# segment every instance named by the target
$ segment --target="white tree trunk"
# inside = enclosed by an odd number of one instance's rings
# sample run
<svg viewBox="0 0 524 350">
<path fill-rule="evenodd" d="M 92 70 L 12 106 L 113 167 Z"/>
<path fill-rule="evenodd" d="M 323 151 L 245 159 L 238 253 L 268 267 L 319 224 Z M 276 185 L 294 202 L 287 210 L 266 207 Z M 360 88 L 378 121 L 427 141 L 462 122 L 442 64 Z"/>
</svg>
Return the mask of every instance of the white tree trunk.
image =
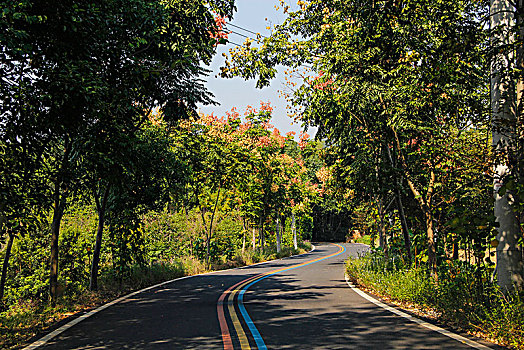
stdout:
<svg viewBox="0 0 524 350">
<path fill-rule="evenodd" d="M 278 215 L 277 214 L 276 223 L 276 237 L 277 253 L 280 253 L 281 251 L 281 240 L 280 227 Z"/>
<path fill-rule="evenodd" d="M 293 245 L 295 250 L 297 250 L 298 249 L 297 240 L 296 225 L 295 216 L 293 212 L 292 215 L 292 225 L 293 241 Z"/>
<path fill-rule="evenodd" d="M 494 213 L 499 224 L 497 239 L 499 243 L 497 247 L 497 280 L 500 287 L 504 290 L 512 289 L 514 284 L 520 287 L 524 286 L 522 256 L 517 241 L 520 230 L 516 215 L 511 206 L 513 199 L 509 190 L 503 195 L 498 194 L 504 180 L 510 174 L 511 166 L 517 165 L 509 163 L 514 159 L 517 146 L 515 93 L 512 79 L 509 75 L 514 65 L 514 56 L 511 49 L 500 53 L 494 57 L 491 66 L 491 102 L 493 126 L 492 142 L 498 163 L 494 165 L 494 194 L 495 200 Z M 511 33 L 511 29 L 514 25 L 514 16 L 515 8 L 511 5 L 509 0 L 491 0 L 490 13 L 490 24 L 494 34 L 491 39 L 492 48 L 513 43 L 514 37 Z"/>
<path fill-rule="evenodd" d="M 256 246 L 256 235 L 255 224 L 253 224 L 252 233 L 252 247 L 253 251 L 255 250 Z"/>
<path fill-rule="evenodd" d="M 242 251 L 243 254 L 245 252 L 246 242 L 246 236 L 247 230 L 245 218 L 242 218 L 243 224 L 243 228 L 242 232 L 243 236 Z"/>
</svg>

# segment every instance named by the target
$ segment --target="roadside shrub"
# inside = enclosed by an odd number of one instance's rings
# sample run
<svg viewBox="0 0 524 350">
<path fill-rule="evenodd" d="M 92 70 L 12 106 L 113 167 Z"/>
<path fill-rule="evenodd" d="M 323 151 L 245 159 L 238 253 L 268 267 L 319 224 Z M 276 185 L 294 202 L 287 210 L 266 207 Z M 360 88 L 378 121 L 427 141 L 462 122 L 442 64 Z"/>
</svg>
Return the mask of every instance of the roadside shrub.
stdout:
<svg viewBox="0 0 524 350">
<path fill-rule="evenodd" d="M 263 256 L 259 250 L 253 250 L 250 248 L 248 248 L 243 251 L 241 249 L 237 249 L 232 260 L 236 262 L 237 266 L 250 265 L 256 263 L 257 263 L 263 260 Z"/>
<path fill-rule="evenodd" d="M 513 294 L 505 296 L 499 292 L 497 295 L 492 295 L 494 302 L 491 308 L 487 309 L 485 317 L 479 320 L 482 324 L 482 327 L 489 330 L 489 335 L 493 338 L 499 341 L 515 348 L 524 349 L 524 299 L 523 294 Z"/>
<path fill-rule="evenodd" d="M 50 253 L 49 244 L 49 235 L 47 230 L 41 229 L 24 236 L 15 239 L 12 250 L 5 291 L 5 301 L 6 305 L 16 305 L 22 300 L 34 302 L 42 302 L 47 300 L 48 292 L 48 258 Z"/>
<path fill-rule="evenodd" d="M 142 231 L 144 235 L 147 248 L 147 256 L 148 262 L 158 261 L 192 254 L 192 243 L 196 237 L 192 237 L 191 226 L 187 221 L 197 219 L 192 212 L 188 218 L 183 212 L 178 212 L 172 213 L 166 209 L 160 212 L 149 212 L 142 216 Z"/>
<path fill-rule="evenodd" d="M 100 290 L 105 293 L 115 294 L 119 294 L 133 290 L 144 288 L 148 286 L 188 275 L 192 275 L 206 272 L 204 264 L 194 257 L 185 257 L 183 258 L 174 258 L 169 261 L 156 262 L 149 265 L 134 265 L 130 267 L 128 272 L 124 278 L 120 278 L 115 270 L 109 270 L 100 277 Z"/>
<path fill-rule="evenodd" d="M 479 273 L 478 268 L 463 262 L 447 262 L 448 266 L 441 266 L 438 281 L 431 278 L 423 267 L 404 266 L 404 263 L 394 257 L 386 258 L 381 252 L 374 252 L 357 259 L 351 258 L 346 261 L 346 271 L 350 277 L 358 283 L 375 290 L 378 294 L 385 295 L 402 302 L 408 302 L 437 311 L 441 319 L 457 326 L 474 331 L 480 331 L 506 345 L 510 345 L 517 348 L 524 348 L 524 303 L 523 292 L 508 293 L 504 295 L 494 283 L 489 282 L 485 275 L 487 270 L 483 272 L 484 277 L 479 280 L 478 276 L 483 276 Z"/>
<path fill-rule="evenodd" d="M 62 221 L 59 243 L 60 250 L 59 261 L 60 270 L 59 279 L 59 288 L 64 290 L 62 296 L 67 297 L 75 297 L 84 291 L 89 284 L 90 272 L 92 257 L 92 252 L 97 226 L 97 215 L 95 209 L 91 207 L 86 206 L 71 208 L 66 214 Z M 101 257 L 102 265 L 104 262 L 105 253 Z"/>
</svg>

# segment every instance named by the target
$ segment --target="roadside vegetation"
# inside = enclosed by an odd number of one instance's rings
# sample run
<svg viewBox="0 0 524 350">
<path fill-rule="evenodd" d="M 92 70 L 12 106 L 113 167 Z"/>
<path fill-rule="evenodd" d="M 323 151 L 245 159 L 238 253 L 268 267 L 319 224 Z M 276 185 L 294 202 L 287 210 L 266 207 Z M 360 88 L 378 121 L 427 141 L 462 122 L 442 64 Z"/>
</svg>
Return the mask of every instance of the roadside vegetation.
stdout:
<svg viewBox="0 0 524 350">
<path fill-rule="evenodd" d="M 230 45 L 227 23 L 235 12 L 234 0 L 119 1 L 111 0 L 44 2 L 7 0 L 0 16 L 0 236 L 2 267 L 0 283 L 0 330 L 4 347 L 14 345 L 63 317 L 142 287 L 181 276 L 258 262 L 301 252 L 311 240 L 364 242 L 374 247 L 366 257 L 348 262 L 348 272 L 358 283 L 397 300 L 429 308 L 453 326 L 482 333 L 506 345 L 523 348 L 524 142 L 524 8 L 520 2 L 476 0 L 407 0 L 399 1 L 309 0 L 277 6 L 286 20 L 269 28 L 268 36 L 256 35 L 230 50 L 220 74 L 224 78 L 256 79 L 259 88 L 270 84 L 279 66 L 286 66 L 287 87 L 281 92 L 288 101 L 289 115 L 305 126 L 319 127 L 314 141 L 305 133 L 284 135 L 270 123 L 274 112 L 270 102 L 256 102 L 242 110 L 234 108 L 223 116 L 197 114 L 197 104 L 215 103 L 201 80 L 219 45 Z"/>
<path fill-rule="evenodd" d="M 94 244 L 97 220 L 96 209 L 89 205 L 81 206 L 76 205 L 67 210 L 62 228 L 61 253 L 59 264 L 61 271 L 59 294 L 55 306 L 48 303 L 47 263 L 46 254 L 48 250 L 45 227 L 31 236 L 17 239 L 12 249 L 10 270 L 3 309 L 0 313 L 0 347 L 5 348 L 15 347 L 55 325 L 59 321 L 107 302 L 135 290 L 180 277 L 222 269 L 233 268 L 304 253 L 311 250 L 311 243 L 301 241 L 302 233 L 299 227 L 300 244 L 293 248 L 289 219 L 287 231 L 283 232 L 283 245 L 279 253 L 274 244 L 268 244 L 264 250 L 252 248 L 251 243 L 243 248 L 242 222 L 232 215 L 224 219 L 215 227 L 219 237 L 213 241 L 210 264 L 206 265 L 206 250 L 202 232 L 189 230 L 187 220 L 184 213 L 150 212 L 140 217 L 142 224 L 140 231 L 141 252 L 130 250 L 133 255 L 126 264 L 115 264 L 113 258 L 117 256 L 111 249 L 111 240 L 108 236 L 103 242 L 97 292 L 89 290 L 92 257 L 91 248 Z M 199 223 L 197 219 L 191 223 Z"/>
<path fill-rule="evenodd" d="M 375 251 L 360 258 L 347 260 L 346 272 L 355 283 L 388 300 L 426 317 L 445 324 L 455 329 L 486 338 L 499 344 L 519 349 L 524 348 L 524 300 L 521 293 L 513 292 L 504 294 L 495 282 L 490 282 L 491 276 L 490 271 L 484 270 L 479 272 L 476 266 L 462 261 L 449 261 L 439 266 L 439 279 L 435 280 L 428 275 L 424 266 L 413 266 L 402 261 L 401 257 L 396 255 L 385 257 L 383 253 Z"/>
<path fill-rule="evenodd" d="M 196 103 L 215 103 L 200 81 L 218 46 L 227 42 L 223 26 L 234 10 L 234 1 L 133 1 L 70 1 L 53 4 L 30 1 L 2 1 L 1 29 L 0 146 L 0 236 L 2 269 L 0 283 L 0 347 L 16 346 L 64 317 L 140 288 L 177 277 L 249 264 L 296 254 L 308 250 L 312 234 L 312 208 L 319 200 L 322 183 L 314 173 L 323 166 L 320 157 L 321 144 L 302 133 L 296 142 L 293 134 L 284 135 L 270 124 L 273 111 L 269 103 L 232 110 L 223 116 L 197 114 Z"/>
</svg>

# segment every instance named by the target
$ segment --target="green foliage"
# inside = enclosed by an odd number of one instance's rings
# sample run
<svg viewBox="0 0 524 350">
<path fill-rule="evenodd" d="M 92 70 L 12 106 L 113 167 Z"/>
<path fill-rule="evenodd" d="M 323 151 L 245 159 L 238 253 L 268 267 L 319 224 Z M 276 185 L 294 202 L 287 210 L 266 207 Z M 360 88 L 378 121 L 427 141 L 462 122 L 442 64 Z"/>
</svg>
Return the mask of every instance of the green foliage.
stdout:
<svg viewBox="0 0 524 350">
<path fill-rule="evenodd" d="M 491 231 L 490 218 L 485 215 L 485 184 L 490 182 L 489 175 L 488 144 L 479 142 L 487 120 L 489 58 L 485 55 L 489 33 L 483 22 L 488 10 L 488 1 L 376 1 L 364 3 L 351 0 L 305 0 L 293 10 L 284 5 L 286 20 L 274 28 L 271 36 L 232 50 L 221 75 L 227 77 L 255 78 L 259 87 L 267 85 L 274 76 L 278 65 L 289 66 L 293 74 L 298 71 L 303 80 L 293 79 L 289 99 L 304 124 L 318 126 L 317 138 L 324 138 L 327 147 L 326 160 L 338 182 L 336 186 L 345 188 L 352 195 L 337 197 L 355 199 L 345 209 L 352 210 L 364 201 L 372 205 L 388 207 L 387 213 L 380 209 L 380 228 L 384 228 L 386 214 L 398 214 L 400 204 L 386 205 L 390 201 L 406 203 L 407 219 L 401 221 L 414 231 L 426 231 L 425 247 L 416 246 L 417 252 L 424 251 L 435 274 L 438 245 L 435 232 L 444 237 L 448 232 L 446 213 L 459 218 L 453 210 L 465 204 L 451 205 L 460 198 L 470 198 L 476 209 L 464 217 L 464 222 L 477 223 L 476 227 L 487 227 L 473 239 L 479 252 Z M 324 200 L 323 207 L 317 209 L 319 216 L 337 216 L 337 204 L 345 202 Z M 405 255 L 412 248 L 406 237 Z M 475 232 L 470 225 L 465 232 L 471 235 Z"/>
<path fill-rule="evenodd" d="M 231 215 L 223 219 L 217 224 L 216 231 L 216 238 L 217 248 L 221 256 L 226 260 L 232 260 L 235 253 L 235 250 L 242 246 L 242 233 L 243 229 L 242 224 L 242 220 L 240 220 L 238 216 Z"/>
<path fill-rule="evenodd" d="M 365 244 L 371 246 L 372 236 L 370 235 L 365 235 L 359 238 L 354 239 L 354 243 L 360 243 Z"/>
<path fill-rule="evenodd" d="M 46 300 L 48 284 L 47 275 L 48 264 L 49 244 L 48 232 L 46 228 L 48 221 L 44 220 L 39 228 L 24 236 L 15 239 L 10 261 L 12 267 L 8 273 L 6 292 L 6 305 L 14 305 L 20 300 L 32 300 L 38 303 Z M 91 257 L 91 250 L 96 224 L 96 216 L 92 207 L 79 205 L 74 207 L 66 213 L 62 226 L 62 234 L 60 238 L 60 242 L 63 248 L 59 263 L 64 272 L 59 280 L 60 288 L 60 295 L 66 299 L 75 297 L 85 291 L 89 276 Z"/>
<path fill-rule="evenodd" d="M 62 224 L 60 241 L 61 247 L 59 263 L 63 272 L 59 279 L 59 296 L 56 307 L 50 307 L 47 302 L 49 241 L 48 220 L 44 220 L 39 228 L 30 234 L 17 238 L 13 247 L 5 299 L 7 307 L 0 314 L 2 347 L 27 338 L 56 320 L 64 313 L 74 312 L 134 290 L 175 278 L 210 271 L 205 265 L 206 249 L 200 213 L 195 209 L 188 213 L 165 210 L 148 212 L 137 218 L 131 215 L 132 222 L 122 222 L 123 214 L 118 216 L 118 221 L 122 226 L 116 227 L 112 220 L 106 229 L 101 255 L 101 265 L 98 294 L 88 292 L 89 277 L 93 243 L 97 224 L 97 212 L 92 206 L 79 203 L 65 212 Z M 212 268 L 217 269 L 235 267 L 302 253 L 311 249 L 311 244 L 300 244 L 297 251 L 286 245 L 278 255 L 274 246 L 263 251 L 246 249 L 242 253 L 242 221 L 235 213 L 220 219 L 216 226 L 216 234 L 211 246 Z M 137 223 L 137 229 L 128 229 Z"/>
<path fill-rule="evenodd" d="M 118 270 L 109 270 L 101 275 L 100 279 L 102 292 L 107 293 L 121 293 L 144 288 L 162 282 L 184 276 L 207 272 L 202 262 L 192 257 L 184 257 L 182 258 L 174 258 L 169 261 L 159 261 L 149 265 L 135 265 L 129 266 L 124 279 Z"/>
<path fill-rule="evenodd" d="M 352 259 L 347 262 L 346 270 L 348 274 L 364 285 L 369 286 L 382 294 L 390 296 L 401 301 L 411 301 L 424 305 L 428 305 L 434 294 L 432 291 L 435 287 L 434 283 L 428 278 L 425 270 L 421 268 L 417 268 L 407 269 L 399 258 L 387 259 L 382 254 L 377 252 L 358 259 Z"/>
<path fill-rule="evenodd" d="M 123 212 L 111 220 L 109 227 L 109 248 L 111 252 L 113 267 L 117 273 L 119 279 L 125 278 L 130 272 L 130 267 L 134 265 L 145 265 L 146 248 L 138 217 L 133 213 L 127 213 Z"/>
<path fill-rule="evenodd" d="M 0 207 L 0 223 L 2 235 L 21 235 L 19 223 L 32 221 L 20 209 L 31 206 L 31 211 L 53 209 L 50 269 L 51 299 L 56 302 L 59 256 L 59 229 L 62 216 L 72 196 L 87 187 L 94 194 L 97 204 L 111 192 L 113 204 L 118 203 L 128 210 L 120 219 L 111 218 L 116 263 L 122 266 L 133 261 L 142 262 L 136 222 L 131 212 L 141 205 L 151 205 L 167 177 L 153 155 L 167 159 L 166 152 L 156 152 L 162 144 L 158 137 L 150 138 L 152 129 L 144 125 L 153 109 L 161 110 L 168 124 L 195 114 L 197 103 L 212 103 L 212 96 L 198 79 L 206 72 L 201 65 L 210 62 L 217 44 L 211 35 L 221 29 L 214 15 L 232 17 L 234 0 L 202 1 L 151 1 L 135 0 L 85 1 L 70 0 L 58 3 L 2 1 L 3 12 L 0 18 L 2 56 L 0 60 L 1 75 L 5 80 L 0 89 L 0 150 L 2 157 L 0 168 L 2 198 L 10 196 Z M 105 199 L 102 208 L 97 208 L 103 218 L 105 209 Z M 133 229 L 122 228 L 130 222 Z M 135 255 L 130 261 L 128 251 Z M 127 234 L 136 238 L 126 240 Z"/>
<path fill-rule="evenodd" d="M 429 276 L 424 268 L 408 266 L 397 256 L 386 257 L 380 253 L 375 252 L 356 259 L 347 260 L 346 271 L 350 277 L 359 283 L 375 290 L 378 294 L 387 296 L 399 301 L 411 303 L 437 311 L 441 319 L 452 324 L 475 332 L 480 331 L 504 344 L 519 348 L 524 346 L 522 334 L 524 327 L 524 305 L 522 292 L 513 292 L 506 295 L 502 294 L 497 286 L 489 281 L 491 271 L 487 265 L 478 266 L 469 264 L 465 262 L 449 261 L 440 265 L 439 277 L 437 281 Z"/>
<path fill-rule="evenodd" d="M 311 206 L 318 191 L 317 185 L 307 181 L 308 171 L 304 165 L 302 147 L 307 142 L 296 143 L 291 136 L 284 137 L 270 123 L 272 107 L 264 102 L 258 110 L 248 107 L 245 123 L 234 109 L 226 118 L 196 115 L 197 103 L 212 104 L 212 97 L 200 80 L 220 43 L 225 43 L 222 29 L 225 16 L 230 19 L 235 9 L 233 0 L 148 1 L 138 0 L 83 1 L 71 0 L 55 3 L 7 0 L 0 18 L 1 42 L 0 72 L 3 80 L 0 89 L 0 187 L 0 243 L 15 238 L 6 278 L 5 311 L 1 317 L 12 327 L 20 315 L 40 312 L 42 316 L 75 308 L 75 301 L 92 295 L 95 300 L 108 292 L 111 296 L 163 280 L 204 270 L 203 266 L 225 266 L 234 260 L 258 261 L 293 254 L 290 229 L 284 234 L 284 249 L 277 254 L 268 245 L 276 239 L 269 228 L 276 217 L 296 215 L 299 235 L 311 239 Z M 251 237 L 247 231 L 258 225 L 258 249 L 248 256 L 238 257 L 244 238 Z M 318 149 L 310 152 L 311 164 L 319 164 Z M 99 274 L 101 294 L 87 293 L 87 287 L 95 291 Z M 46 303 L 48 287 L 51 291 L 51 307 Z M 45 325 L 45 320 L 35 317 L 34 322 Z M 27 304 L 17 307 L 18 300 L 28 300 Z"/>
<path fill-rule="evenodd" d="M 94 235 L 96 228 L 96 215 L 93 207 L 87 206 L 76 206 L 70 210 L 66 214 L 62 223 L 61 235 L 59 241 L 61 248 L 61 252 L 59 260 L 59 265 L 62 272 L 59 279 L 59 284 L 63 289 L 61 296 L 68 298 L 73 298 L 85 291 L 89 278 L 92 256 L 92 250 Z"/>
<path fill-rule="evenodd" d="M 9 271 L 6 288 L 6 305 L 15 305 L 20 300 L 32 300 L 41 301 L 46 300 L 48 284 L 47 278 L 49 246 L 48 230 L 42 229 L 35 232 L 31 235 L 24 236 L 16 239 L 13 247 L 11 259 L 11 268 Z"/>
<path fill-rule="evenodd" d="M 263 258 L 264 254 L 259 250 L 253 250 L 249 248 L 243 251 L 238 249 L 235 253 L 233 261 L 234 261 L 236 266 L 240 266 L 253 264 L 258 263 L 264 260 Z"/>
<path fill-rule="evenodd" d="M 197 220 L 198 216 L 194 213 L 190 216 L 189 220 L 183 212 L 173 213 L 165 210 L 161 212 L 150 212 L 144 215 L 142 219 L 142 231 L 146 238 L 146 244 L 148 247 L 148 262 L 153 263 L 156 261 L 168 261 L 173 258 L 191 255 L 191 243 L 195 236 L 194 230 L 192 231 L 189 225 L 189 221 Z"/>
<path fill-rule="evenodd" d="M 301 243 L 296 250 L 292 247 L 283 247 L 280 253 L 276 252 L 276 247 L 272 247 L 267 249 L 263 251 L 257 250 L 247 249 L 243 251 L 241 250 L 237 250 L 232 261 L 232 264 L 226 264 L 226 267 L 234 267 L 248 265 L 265 261 L 284 258 L 294 255 L 306 253 L 312 249 L 311 243 Z"/>
<path fill-rule="evenodd" d="M 313 219 L 311 216 L 307 215 L 302 215 L 297 221 L 297 235 L 300 235 L 301 239 L 305 241 L 311 241 L 313 236 Z"/>
</svg>

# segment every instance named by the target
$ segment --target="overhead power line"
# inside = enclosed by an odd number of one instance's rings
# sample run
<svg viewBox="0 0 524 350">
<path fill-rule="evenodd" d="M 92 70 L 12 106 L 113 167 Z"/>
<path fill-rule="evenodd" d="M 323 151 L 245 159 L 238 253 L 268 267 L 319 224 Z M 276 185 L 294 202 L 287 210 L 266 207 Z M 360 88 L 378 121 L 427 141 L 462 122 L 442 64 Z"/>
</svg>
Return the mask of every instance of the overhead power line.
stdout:
<svg viewBox="0 0 524 350">
<path fill-rule="evenodd" d="M 226 33 L 232 33 L 240 36 L 246 38 L 253 39 L 252 37 L 239 33 L 235 31 L 229 30 L 228 32 L 226 31 L 221 30 Z M 256 40 L 255 38 L 254 40 Z"/>
<path fill-rule="evenodd" d="M 247 35 L 231 30 L 226 27 L 225 28 L 226 30 L 222 29 L 221 31 L 226 34 L 228 34 L 232 33 L 239 36 L 256 41 L 257 39 Z M 255 35 L 259 35 L 265 38 L 269 38 L 268 37 L 255 32 L 248 29 L 237 26 L 230 23 L 227 25 L 230 25 Z M 244 45 L 241 45 L 232 41 L 231 42 L 228 38 L 228 43 L 230 43 L 239 47 L 244 47 Z M 313 68 L 309 65 L 305 64 L 301 64 L 301 66 L 311 69 Z M 318 57 L 319 56 L 313 55 L 314 57 Z"/>
<path fill-rule="evenodd" d="M 253 31 L 249 29 L 230 23 L 227 23 L 226 26 L 226 30 L 228 25 L 239 29 L 245 31 L 254 35 L 260 36 L 264 38 L 269 38 L 269 37 Z M 258 40 L 255 38 L 251 37 L 244 34 L 239 33 L 235 31 L 228 29 L 231 33 L 244 37 L 244 38 L 248 38 L 254 40 Z M 317 54 L 310 53 L 311 55 L 312 56 L 319 59 L 323 58 L 323 56 L 315 55 Z"/>
<path fill-rule="evenodd" d="M 261 34 L 239 26 L 231 23 L 227 23 L 227 26 L 231 26 L 241 30 L 243 30 L 250 33 L 255 35 L 259 35 L 265 38 L 269 38 L 266 36 Z"/>
<path fill-rule="evenodd" d="M 229 43 L 235 45 L 239 47 L 243 47 L 243 45 L 233 42 L 228 40 L 227 43 Z"/>
</svg>

